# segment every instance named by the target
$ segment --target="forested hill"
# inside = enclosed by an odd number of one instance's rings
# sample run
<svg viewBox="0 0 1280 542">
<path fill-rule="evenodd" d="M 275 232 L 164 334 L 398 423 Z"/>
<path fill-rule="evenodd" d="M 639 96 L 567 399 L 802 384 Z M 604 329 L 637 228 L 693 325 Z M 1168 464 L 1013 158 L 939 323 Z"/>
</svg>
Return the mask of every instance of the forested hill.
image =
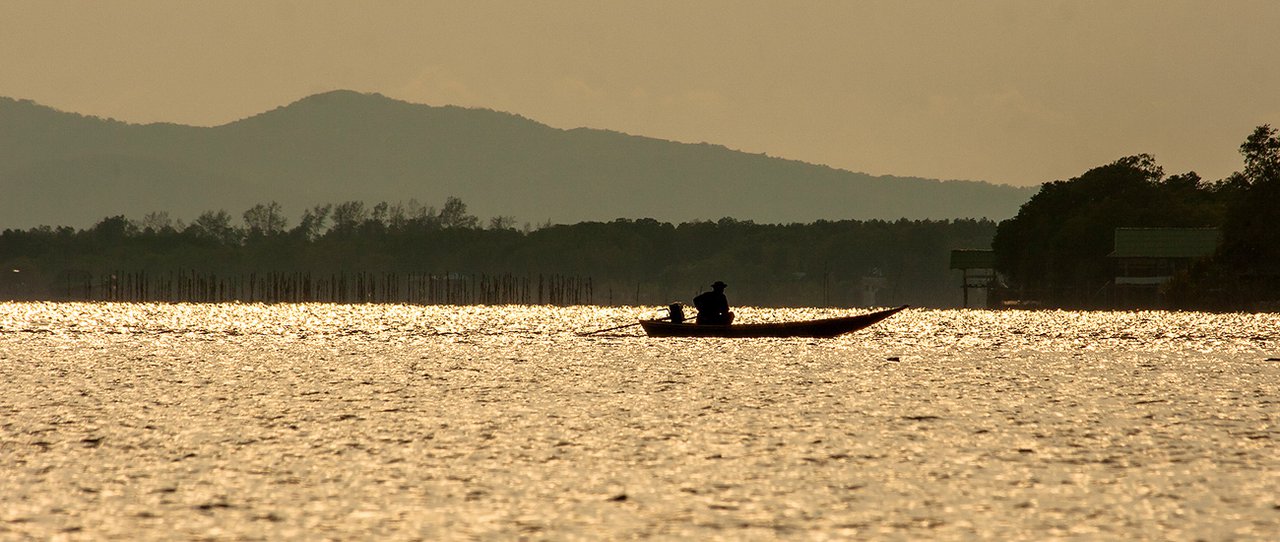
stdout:
<svg viewBox="0 0 1280 542">
<path fill-rule="evenodd" d="M 279 201 L 291 217 L 318 203 L 349 200 L 438 201 L 457 195 L 482 216 L 511 216 L 519 223 L 564 223 L 640 216 L 675 222 L 726 217 L 765 223 L 809 222 L 821 219 L 975 218 L 1010 218 L 1036 190 L 977 182 L 875 176 L 732 150 L 712 144 L 685 144 L 594 129 L 559 130 L 516 115 L 484 110 L 411 104 L 372 94 L 336 90 L 216 128 L 163 124 L 138 125 L 62 112 L 27 101 L 0 99 L 0 228 L 23 228 L 41 224 L 87 226 L 110 214 L 137 217 L 156 210 L 187 220 L 206 210 L 242 210 L 262 201 Z"/>
</svg>

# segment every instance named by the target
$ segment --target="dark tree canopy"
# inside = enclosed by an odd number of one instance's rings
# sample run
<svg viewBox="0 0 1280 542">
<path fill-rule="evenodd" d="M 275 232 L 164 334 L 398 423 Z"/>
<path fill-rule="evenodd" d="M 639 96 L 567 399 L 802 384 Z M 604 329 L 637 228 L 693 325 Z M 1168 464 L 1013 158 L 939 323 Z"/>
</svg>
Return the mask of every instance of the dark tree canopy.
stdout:
<svg viewBox="0 0 1280 542">
<path fill-rule="evenodd" d="M 1280 243 L 1280 142 L 1275 129 L 1268 125 L 1258 127 L 1239 148 L 1244 160 L 1244 169 L 1232 176 L 1227 185 L 1236 188 L 1232 191 L 1227 215 L 1223 228 L 1223 242 L 1220 258 L 1228 273 L 1242 277 L 1253 288 L 1258 288 L 1273 296 L 1280 294 Z"/>
<path fill-rule="evenodd" d="M 1257 127 L 1240 147 L 1244 169 L 1219 182 L 1205 183 L 1193 172 L 1166 177 L 1150 155 L 1134 155 L 1090 170 L 1075 179 L 1047 183 L 1022 207 L 1016 217 L 999 223 L 993 242 L 997 266 L 1017 295 L 1058 306 L 1079 307 L 1100 306 L 1099 295 L 1115 275 L 1115 264 L 1107 259 L 1114 246 L 1114 230 L 1121 227 L 1220 227 L 1223 237 L 1217 254 L 1210 260 L 1198 262 L 1186 276 L 1176 277 L 1170 288 L 1176 295 L 1178 303 L 1189 308 L 1248 308 L 1257 300 L 1277 300 L 1280 296 L 1280 221 L 1280 140 L 1269 124 Z"/>
<path fill-rule="evenodd" d="M 1000 223 L 992 243 L 998 269 L 1023 295 L 1057 305 L 1088 306 L 1094 303 L 1098 290 L 1106 286 L 1113 275 L 1113 266 L 1107 257 L 1113 249 L 1114 230 L 1119 227 L 1202 227 L 1219 225 L 1221 218 L 1221 206 L 1213 193 L 1194 172 L 1167 177 L 1151 156 L 1144 154 L 1122 158 L 1110 164 L 1094 168 L 1073 179 L 1048 183 L 1021 208 L 1017 216 Z"/>
</svg>

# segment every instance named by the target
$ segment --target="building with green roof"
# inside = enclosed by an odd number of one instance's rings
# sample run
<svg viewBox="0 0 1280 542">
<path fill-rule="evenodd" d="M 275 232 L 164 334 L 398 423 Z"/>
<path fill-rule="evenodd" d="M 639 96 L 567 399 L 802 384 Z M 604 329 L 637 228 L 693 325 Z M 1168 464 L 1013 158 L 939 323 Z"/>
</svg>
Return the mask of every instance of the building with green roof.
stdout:
<svg viewBox="0 0 1280 542">
<path fill-rule="evenodd" d="M 1164 302 L 1164 287 L 1177 274 L 1188 270 L 1194 261 L 1212 256 L 1221 242 L 1221 232 L 1216 228 L 1116 228 L 1114 234 L 1114 249 L 1109 256 L 1116 261 L 1116 272 L 1113 284 L 1115 304 L 1119 306 L 1162 306 Z"/>
</svg>

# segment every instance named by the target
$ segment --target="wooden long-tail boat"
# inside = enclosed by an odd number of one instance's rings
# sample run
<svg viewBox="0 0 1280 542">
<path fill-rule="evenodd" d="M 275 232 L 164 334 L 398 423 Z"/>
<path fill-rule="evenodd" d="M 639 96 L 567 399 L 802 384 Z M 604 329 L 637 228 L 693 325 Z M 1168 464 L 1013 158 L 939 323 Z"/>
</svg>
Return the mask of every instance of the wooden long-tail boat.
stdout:
<svg viewBox="0 0 1280 542">
<path fill-rule="evenodd" d="M 801 337 L 824 338 L 833 337 L 865 328 L 881 321 L 908 307 L 902 306 L 886 310 L 854 316 L 790 322 L 722 325 L 700 325 L 692 323 L 676 324 L 668 321 L 656 320 L 640 320 L 640 324 L 649 337 L 716 337 L 739 338 L 782 337 Z"/>
</svg>

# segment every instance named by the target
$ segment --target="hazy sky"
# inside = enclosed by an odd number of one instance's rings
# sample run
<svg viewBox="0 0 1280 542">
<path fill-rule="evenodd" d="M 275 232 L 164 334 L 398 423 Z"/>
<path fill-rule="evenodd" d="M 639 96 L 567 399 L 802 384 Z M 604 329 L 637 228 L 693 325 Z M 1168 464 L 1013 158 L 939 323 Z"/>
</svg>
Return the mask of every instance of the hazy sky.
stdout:
<svg viewBox="0 0 1280 542">
<path fill-rule="evenodd" d="M 1280 121 L 1280 1 L 815 1 L 515 1 L 408 2 L 250 1 L 0 1 L 0 95 L 31 99 L 60 109 L 136 122 L 166 121 L 200 125 L 223 124 L 329 89 L 354 89 L 432 105 L 452 104 L 510 111 L 562 129 L 584 126 L 688 142 L 705 142 L 869 173 L 969 179 L 1024 185 L 1074 176 L 1125 155 L 1152 152 L 1169 173 L 1194 170 L 1213 180 L 1241 168 L 1237 147 L 1255 125 Z"/>
</svg>

